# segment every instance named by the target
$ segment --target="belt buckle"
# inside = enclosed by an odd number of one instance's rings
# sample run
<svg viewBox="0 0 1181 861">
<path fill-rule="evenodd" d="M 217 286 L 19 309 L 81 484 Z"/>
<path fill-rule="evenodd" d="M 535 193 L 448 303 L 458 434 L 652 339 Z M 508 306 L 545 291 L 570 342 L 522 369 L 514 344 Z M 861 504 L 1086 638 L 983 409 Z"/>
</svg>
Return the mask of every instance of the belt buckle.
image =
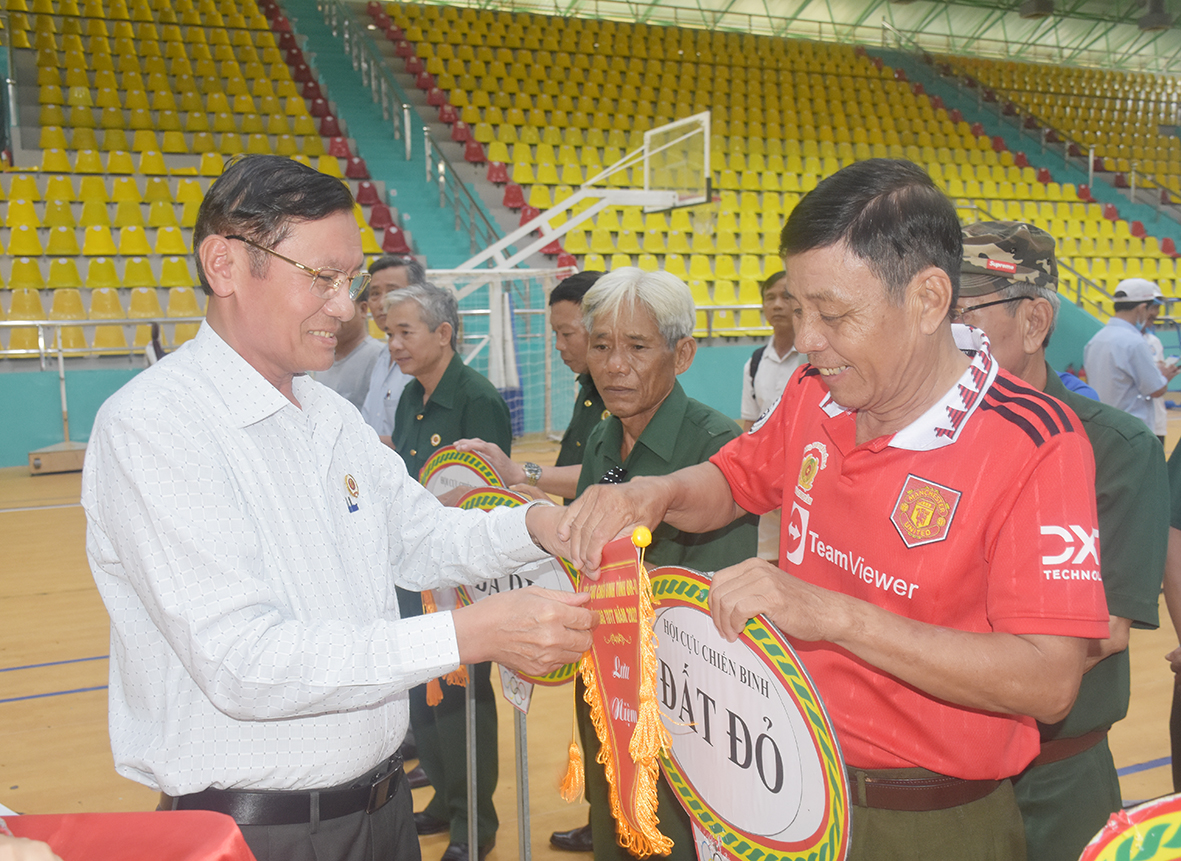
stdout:
<svg viewBox="0 0 1181 861">
<path fill-rule="evenodd" d="M 394 784 L 394 792 L 390 788 L 398 770 L 392 769 L 386 775 L 375 780 L 370 788 L 369 797 L 366 812 L 371 815 L 381 809 L 389 800 L 396 791 L 398 785 Z"/>
</svg>

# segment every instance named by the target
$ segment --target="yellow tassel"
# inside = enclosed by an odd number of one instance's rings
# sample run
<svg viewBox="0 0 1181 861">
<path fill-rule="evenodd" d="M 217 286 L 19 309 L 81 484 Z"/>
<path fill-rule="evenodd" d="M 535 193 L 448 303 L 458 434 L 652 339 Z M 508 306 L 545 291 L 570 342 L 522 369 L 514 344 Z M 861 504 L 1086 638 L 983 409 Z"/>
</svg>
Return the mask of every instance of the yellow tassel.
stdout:
<svg viewBox="0 0 1181 861">
<path fill-rule="evenodd" d="M 442 689 L 438 678 L 430 680 L 427 684 L 426 699 L 428 706 L 435 706 L 442 702 Z"/>
<path fill-rule="evenodd" d="M 457 670 L 446 674 L 443 678 L 449 685 L 462 687 L 468 685 L 468 673 L 465 665 L 461 665 Z"/>
<path fill-rule="evenodd" d="M 437 611 L 437 605 L 434 599 L 433 592 L 430 590 L 426 590 L 421 593 L 421 600 L 424 614 L 429 614 Z"/>
<path fill-rule="evenodd" d="M 568 752 L 568 767 L 560 786 L 560 796 L 568 803 L 574 803 L 580 798 L 584 790 L 584 766 L 582 753 L 578 746 L 576 738 L 572 737 Z"/>
</svg>

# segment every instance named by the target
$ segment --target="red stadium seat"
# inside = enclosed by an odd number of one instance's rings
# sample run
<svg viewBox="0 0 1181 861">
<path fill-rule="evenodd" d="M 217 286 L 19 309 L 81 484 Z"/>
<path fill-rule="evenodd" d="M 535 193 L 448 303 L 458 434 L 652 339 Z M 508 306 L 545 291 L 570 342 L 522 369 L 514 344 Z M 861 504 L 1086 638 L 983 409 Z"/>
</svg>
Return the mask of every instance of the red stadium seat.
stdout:
<svg viewBox="0 0 1181 861">
<path fill-rule="evenodd" d="M 474 164 L 482 164 L 488 160 L 482 144 L 473 140 L 469 140 L 465 143 L 464 156 L 465 160 Z"/>
<path fill-rule="evenodd" d="M 323 117 L 330 114 L 330 109 L 327 102 L 324 98 L 319 98 L 312 101 L 309 107 L 309 113 L 314 117 Z"/>
<path fill-rule="evenodd" d="M 550 256 L 555 256 L 563 253 L 563 249 L 559 239 L 554 239 L 554 240 L 541 248 L 540 252 L 545 255 Z"/>
<path fill-rule="evenodd" d="M 1048 168 L 1042 167 L 1037 170 L 1036 177 L 1037 181 L 1043 184 L 1051 183 L 1054 180 Z"/>
<path fill-rule="evenodd" d="M 369 179 L 370 176 L 365 163 L 364 159 L 358 156 L 352 156 L 348 158 L 345 173 L 346 177 L 350 179 Z"/>
<path fill-rule="evenodd" d="M 466 143 L 470 141 L 474 142 L 470 127 L 465 123 L 461 121 L 456 121 L 453 123 L 450 137 L 453 142 Z"/>
<path fill-rule="evenodd" d="M 428 91 L 436 87 L 436 82 L 434 76 L 430 73 L 424 70 L 417 74 L 416 81 L 417 88 L 424 91 Z"/>
<path fill-rule="evenodd" d="M 343 137 L 337 136 L 330 139 L 328 149 L 328 154 L 338 158 L 350 158 L 352 155 L 347 140 Z"/>
<path fill-rule="evenodd" d="M 372 206 L 383 205 L 380 196 L 374 183 L 370 181 L 363 181 L 359 184 L 356 196 L 356 202 L 361 205 L 366 206 Z"/>
<path fill-rule="evenodd" d="M 1019 151 L 1014 154 L 1014 165 L 1019 168 L 1031 167 L 1026 155 L 1023 151 Z"/>
<path fill-rule="evenodd" d="M 1162 253 L 1171 256 L 1176 256 L 1177 252 L 1174 241 L 1171 237 L 1163 237 L 1160 242 L 1160 249 Z"/>
<path fill-rule="evenodd" d="M 1007 145 L 1003 137 L 998 135 L 992 137 L 992 148 L 995 153 L 1003 152 L 1007 150 Z"/>
<path fill-rule="evenodd" d="M 1127 178 L 1123 172 L 1116 172 L 1112 180 L 1112 183 L 1115 188 L 1126 189 L 1130 187 Z"/>
<path fill-rule="evenodd" d="M 326 137 L 335 137 L 341 135 L 341 130 L 337 118 L 331 114 L 327 114 L 321 118 L 320 131 L 321 136 Z"/>
<path fill-rule="evenodd" d="M 372 205 L 368 225 L 375 230 L 384 230 L 395 223 L 393 219 L 391 211 L 389 207 L 380 203 Z"/>
<path fill-rule="evenodd" d="M 455 107 L 444 101 L 439 107 L 438 117 L 439 122 L 451 125 L 455 124 L 460 119 Z M 453 129 L 452 140 L 456 140 Z"/>
<path fill-rule="evenodd" d="M 567 252 L 564 252 L 558 255 L 556 265 L 560 268 L 577 268 L 577 260 L 575 256 Z"/>
<path fill-rule="evenodd" d="M 521 209 L 518 227 L 523 226 L 541 214 L 541 210 L 535 207 L 529 205 L 525 205 Z"/>
<path fill-rule="evenodd" d="M 1113 204 L 1104 204 L 1102 211 L 1104 219 L 1112 221 L 1115 221 L 1119 219 L 1119 215 L 1117 207 Z"/>
<path fill-rule="evenodd" d="M 509 179 L 507 167 L 503 162 L 489 162 L 487 177 L 488 181 L 497 185 L 502 185 L 508 183 Z"/>
<path fill-rule="evenodd" d="M 413 45 L 407 41 L 401 39 L 395 46 L 395 55 L 406 60 L 415 57 L 415 54 Z"/>
<path fill-rule="evenodd" d="M 1131 221 L 1130 229 L 1131 235 L 1134 237 L 1143 239 L 1147 236 L 1147 232 L 1142 222 L 1138 220 Z"/>
<path fill-rule="evenodd" d="M 516 210 L 524 206 L 526 203 L 521 186 L 515 183 L 510 183 L 506 184 L 504 197 L 502 203 L 507 208 Z"/>
<path fill-rule="evenodd" d="M 292 68 L 292 80 L 297 83 L 304 83 L 315 79 L 306 62 L 301 62 Z"/>
<path fill-rule="evenodd" d="M 432 107 L 437 107 L 449 103 L 446 94 L 436 86 L 432 86 L 427 93 L 427 104 Z"/>
<path fill-rule="evenodd" d="M 311 80 L 304 83 L 301 89 L 301 96 L 306 100 L 312 101 L 324 97 L 318 82 Z"/>
<path fill-rule="evenodd" d="M 424 65 L 421 59 L 416 56 L 409 56 L 405 62 L 405 71 L 409 74 L 418 75 L 424 71 Z"/>
<path fill-rule="evenodd" d="M 406 240 L 405 234 L 400 227 L 395 224 L 392 224 L 386 227 L 382 244 L 382 248 L 386 253 L 395 254 L 410 254 L 411 250 Z"/>
</svg>

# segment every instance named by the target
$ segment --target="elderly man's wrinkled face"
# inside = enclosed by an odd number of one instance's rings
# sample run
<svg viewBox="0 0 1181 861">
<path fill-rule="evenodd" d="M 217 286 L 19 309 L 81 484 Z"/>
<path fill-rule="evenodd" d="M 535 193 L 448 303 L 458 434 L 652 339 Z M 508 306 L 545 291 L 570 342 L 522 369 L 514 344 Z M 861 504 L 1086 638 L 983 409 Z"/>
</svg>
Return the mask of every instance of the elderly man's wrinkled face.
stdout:
<svg viewBox="0 0 1181 861">
<path fill-rule="evenodd" d="M 903 409 L 920 376 L 928 371 L 914 360 L 920 337 L 918 313 L 905 304 L 893 305 L 883 284 L 861 260 L 840 244 L 786 257 L 787 289 L 794 300 L 795 346 L 819 370 L 834 399 L 845 408 L 878 412 Z"/>
<path fill-rule="evenodd" d="M 606 408 L 622 420 L 650 417 L 672 390 L 677 373 L 686 369 L 692 358 L 691 347 L 686 362 L 681 356 L 683 343 L 693 343 L 691 338 L 682 339 L 676 349 L 670 348 L 651 314 L 641 305 L 623 305 L 615 317 L 600 316 L 595 319 L 589 337 L 587 364 Z"/>
</svg>

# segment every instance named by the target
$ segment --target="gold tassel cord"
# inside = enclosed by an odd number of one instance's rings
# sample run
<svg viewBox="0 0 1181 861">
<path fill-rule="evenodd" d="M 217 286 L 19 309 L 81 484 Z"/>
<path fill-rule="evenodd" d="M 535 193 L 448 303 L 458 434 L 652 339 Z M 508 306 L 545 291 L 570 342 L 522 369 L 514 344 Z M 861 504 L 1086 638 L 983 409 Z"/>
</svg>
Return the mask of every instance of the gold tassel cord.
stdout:
<svg viewBox="0 0 1181 861">
<path fill-rule="evenodd" d="M 616 823 L 618 844 L 641 860 L 654 854 L 669 855 L 674 842 L 659 831 L 657 784 L 659 777 L 658 752 L 671 743 L 661 720 L 656 695 L 656 665 L 651 584 L 643 563 L 643 548 L 650 540 L 650 532 L 643 542 L 635 542 L 641 549 L 639 572 L 640 636 L 641 678 L 638 722 L 628 746 L 628 753 L 636 764 L 635 805 L 637 832 L 623 814 L 615 764 L 604 739 L 608 738 L 605 713 L 597 685 L 597 668 L 590 652 L 582 660 L 581 671 L 585 687 L 585 698 L 590 707 L 592 721 L 601 744 L 596 761 L 603 765 L 608 784 L 611 811 Z"/>
<path fill-rule="evenodd" d="M 572 722 L 572 735 L 568 751 L 568 764 L 566 773 L 560 785 L 560 796 L 568 803 L 574 803 L 582 796 L 584 789 L 584 765 L 583 756 L 577 742 L 577 717 L 575 712 Z"/>
</svg>

